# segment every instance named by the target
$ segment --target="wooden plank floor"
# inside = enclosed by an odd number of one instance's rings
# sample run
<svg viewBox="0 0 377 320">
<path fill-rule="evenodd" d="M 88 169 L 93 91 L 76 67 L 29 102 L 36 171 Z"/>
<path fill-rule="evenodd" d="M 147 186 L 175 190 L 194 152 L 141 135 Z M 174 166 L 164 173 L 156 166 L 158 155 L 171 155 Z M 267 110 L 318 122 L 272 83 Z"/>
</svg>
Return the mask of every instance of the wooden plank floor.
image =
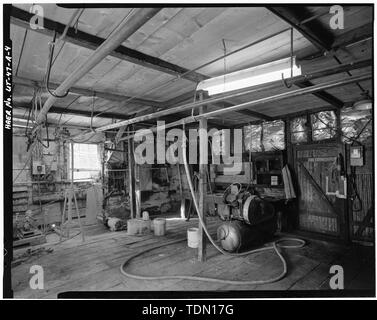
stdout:
<svg viewBox="0 0 377 320">
<path fill-rule="evenodd" d="M 59 244 L 45 246 L 54 249 L 53 252 L 33 257 L 12 269 L 12 284 L 15 298 L 56 298 L 58 293 L 68 291 L 163 291 L 258 290 L 329 290 L 330 267 L 336 263 L 344 267 L 345 289 L 374 289 L 374 247 L 347 246 L 315 240 L 310 240 L 304 248 L 299 249 L 281 250 L 288 263 L 288 274 L 282 281 L 264 285 L 230 285 L 218 283 L 174 279 L 170 280 L 138 280 L 127 278 L 120 273 L 120 266 L 123 261 L 135 253 L 175 239 L 185 238 L 187 228 L 198 225 L 198 221 L 193 218 L 190 222 L 180 219 L 168 219 L 166 236 L 157 237 L 152 234 L 143 236 L 128 236 L 125 231 L 111 232 L 101 225 L 86 228 L 86 243 L 82 242 L 79 236 Z M 242 257 L 232 257 L 221 255 L 209 244 L 207 251 L 208 260 L 203 263 L 197 261 L 197 250 L 187 247 L 187 243 L 184 241 L 148 252 L 132 261 L 127 270 L 142 275 L 194 275 L 236 280 L 246 280 L 265 279 L 278 275 L 281 271 L 281 263 L 278 257 L 270 251 Z M 29 288 L 30 267 L 37 264 L 44 268 L 44 290 L 33 290 Z M 208 223 L 210 232 L 215 235 L 217 227 L 221 222 L 218 218 L 209 218 Z"/>
</svg>

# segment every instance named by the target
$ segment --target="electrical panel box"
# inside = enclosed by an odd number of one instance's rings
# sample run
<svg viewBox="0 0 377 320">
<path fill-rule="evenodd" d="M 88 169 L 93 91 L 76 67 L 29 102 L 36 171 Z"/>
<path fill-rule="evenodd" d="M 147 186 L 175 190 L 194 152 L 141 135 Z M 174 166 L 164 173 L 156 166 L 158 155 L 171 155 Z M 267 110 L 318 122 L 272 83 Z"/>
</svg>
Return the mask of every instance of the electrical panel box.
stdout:
<svg viewBox="0 0 377 320">
<path fill-rule="evenodd" d="M 45 166 L 44 164 L 41 164 L 41 162 L 35 161 L 34 163 L 33 161 L 32 174 L 35 175 L 42 175 L 46 173 Z"/>
<path fill-rule="evenodd" d="M 363 166 L 364 164 L 364 151 L 362 146 L 351 146 L 350 149 L 350 165 L 353 166 Z"/>
</svg>

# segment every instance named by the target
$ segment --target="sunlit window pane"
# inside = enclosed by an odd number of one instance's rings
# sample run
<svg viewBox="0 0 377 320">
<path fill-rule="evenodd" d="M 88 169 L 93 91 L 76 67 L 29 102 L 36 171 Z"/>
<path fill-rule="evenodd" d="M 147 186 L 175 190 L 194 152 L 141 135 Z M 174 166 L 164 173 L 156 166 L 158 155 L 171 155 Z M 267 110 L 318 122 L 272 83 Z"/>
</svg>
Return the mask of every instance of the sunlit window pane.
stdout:
<svg viewBox="0 0 377 320">
<path fill-rule="evenodd" d="M 355 110 L 351 108 L 341 110 L 341 115 L 342 140 L 345 143 L 351 143 L 356 137 L 359 142 L 365 142 L 367 139 L 372 137 L 372 115 L 370 110 L 365 110 L 361 111 L 359 110 Z"/>
<path fill-rule="evenodd" d="M 311 115 L 312 129 L 312 133 L 313 141 L 317 141 L 322 140 L 334 138 L 336 134 L 336 114 L 332 111 L 321 111 L 323 112 L 316 113 Z"/>
<path fill-rule="evenodd" d="M 299 117 L 295 118 L 290 121 L 291 137 L 291 142 L 295 144 L 299 143 L 303 143 L 308 141 L 307 125 L 306 127 L 307 120 L 306 116 L 302 116 L 304 117 Z"/>
</svg>

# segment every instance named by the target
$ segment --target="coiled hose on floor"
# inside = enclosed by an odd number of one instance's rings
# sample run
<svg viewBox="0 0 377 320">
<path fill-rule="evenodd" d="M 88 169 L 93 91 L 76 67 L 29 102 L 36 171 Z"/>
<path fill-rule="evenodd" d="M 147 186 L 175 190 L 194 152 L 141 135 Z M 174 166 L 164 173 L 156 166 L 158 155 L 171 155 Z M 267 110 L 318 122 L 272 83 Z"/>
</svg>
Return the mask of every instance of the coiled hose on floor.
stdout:
<svg viewBox="0 0 377 320">
<path fill-rule="evenodd" d="M 293 248 L 300 248 L 305 245 L 305 241 L 297 238 L 282 238 L 272 243 L 271 246 L 256 249 L 241 253 L 231 253 L 224 250 L 216 244 L 210 235 L 201 215 L 195 194 L 187 161 L 186 154 L 186 138 L 183 133 L 182 144 L 182 148 L 183 160 L 187 178 L 194 205 L 198 215 L 200 223 L 205 233 L 212 244 L 218 251 L 225 255 L 238 257 L 252 254 L 265 251 L 272 250 L 277 254 L 281 261 L 283 266 L 282 272 L 277 276 L 263 280 L 244 280 L 240 281 L 208 277 L 204 277 L 183 275 L 177 275 L 155 276 L 137 275 L 126 271 L 126 266 L 129 265 L 132 260 L 145 253 L 153 250 L 187 240 L 185 238 L 165 243 L 148 249 L 133 255 L 121 264 L 120 269 L 121 273 L 126 276 L 134 279 L 143 280 L 162 280 L 175 279 L 188 280 L 212 282 L 234 285 L 257 285 L 271 283 L 281 280 L 287 273 L 287 262 L 277 248 L 284 248 L 288 249 Z M 294 241 L 299 243 L 296 245 L 281 245 L 285 241 Z"/>
</svg>

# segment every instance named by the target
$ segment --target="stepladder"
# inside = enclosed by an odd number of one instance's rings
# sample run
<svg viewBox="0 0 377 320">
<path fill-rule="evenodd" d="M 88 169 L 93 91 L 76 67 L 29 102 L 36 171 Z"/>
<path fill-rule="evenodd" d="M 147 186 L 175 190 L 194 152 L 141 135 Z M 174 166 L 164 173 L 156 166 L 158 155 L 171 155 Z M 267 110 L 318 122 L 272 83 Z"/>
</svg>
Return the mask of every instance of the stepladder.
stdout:
<svg viewBox="0 0 377 320">
<path fill-rule="evenodd" d="M 78 227 L 80 228 L 80 232 L 82 237 L 82 241 L 85 242 L 85 237 L 82 223 L 78 206 L 77 198 L 76 197 L 76 192 L 72 186 L 66 189 L 64 195 L 64 200 L 62 216 L 61 224 L 60 229 L 60 241 L 62 241 L 63 236 L 69 239 L 71 238 L 70 234 L 71 228 Z M 75 207 L 76 217 L 78 219 L 74 219 L 73 214 L 73 203 Z"/>
</svg>

